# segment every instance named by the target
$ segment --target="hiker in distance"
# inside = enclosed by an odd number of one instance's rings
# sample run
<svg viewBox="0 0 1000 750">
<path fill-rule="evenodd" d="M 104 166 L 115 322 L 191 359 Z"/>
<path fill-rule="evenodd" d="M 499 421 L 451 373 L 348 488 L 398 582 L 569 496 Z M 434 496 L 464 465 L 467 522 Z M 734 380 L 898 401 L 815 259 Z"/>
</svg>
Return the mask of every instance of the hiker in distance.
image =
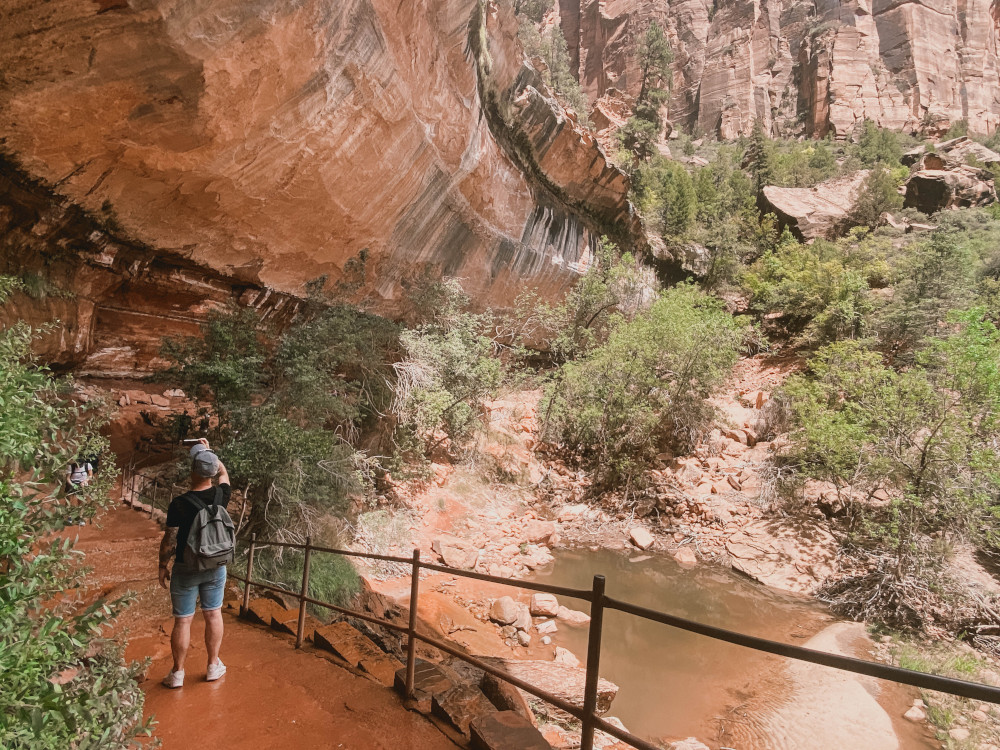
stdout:
<svg viewBox="0 0 1000 750">
<path fill-rule="evenodd" d="M 183 685 L 185 662 L 190 641 L 191 624 L 199 597 L 205 623 L 205 642 L 208 655 L 207 681 L 219 680 L 225 673 L 227 668 L 219 658 L 224 626 L 221 610 L 226 580 L 226 564 L 232 560 L 235 543 L 234 525 L 226 509 L 232 494 L 228 472 L 218 456 L 210 450 L 207 439 L 201 438 L 190 450 L 191 465 L 190 490 L 172 499 L 166 515 L 166 527 L 159 551 L 159 582 L 165 589 L 169 584 L 174 622 L 171 638 L 173 667 L 162 683 L 168 688 L 178 688 Z M 173 559 L 173 572 L 168 568 Z M 218 485 L 212 485 L 217 476 Z"/>
</svg>

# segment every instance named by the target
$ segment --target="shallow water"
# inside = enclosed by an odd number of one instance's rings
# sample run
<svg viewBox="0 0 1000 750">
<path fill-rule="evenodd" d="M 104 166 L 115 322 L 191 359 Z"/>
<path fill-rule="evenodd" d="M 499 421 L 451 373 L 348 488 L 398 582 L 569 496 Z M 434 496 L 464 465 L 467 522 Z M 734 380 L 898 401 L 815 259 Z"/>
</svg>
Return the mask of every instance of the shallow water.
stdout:
<svg viewBox="0 0 1000 750">
<path fill-rule="evenodd" d="M 621 688 L 609 714 L 620 718 L 631 732 L 650 738 L 672 738 L 695 736 L 709 742 L 746 734 L 739 725 L 753 722 L 773 702 L 786 672 L 785 660 L 614 611 L 606 611 L 600 673 Z M 608 596 L 701 622 L 783 642 L 800 644 L 832 620 L 826 609 L 813 601 L 777 592 L 727 570 L 707 565 L 684 569 L 669 555 L 629 555 L 607 550 L 558 550 L 554 564 L 534 579 L 575 588 L 589 588 L 595 574 L 604 574 Z M 586 656 L 587 628 L 560 624 L 553 643 L 569 648 L 583 662 Z M 589 611 L 587 603 L 561 599 L 562 605 Z"/>
</svg>

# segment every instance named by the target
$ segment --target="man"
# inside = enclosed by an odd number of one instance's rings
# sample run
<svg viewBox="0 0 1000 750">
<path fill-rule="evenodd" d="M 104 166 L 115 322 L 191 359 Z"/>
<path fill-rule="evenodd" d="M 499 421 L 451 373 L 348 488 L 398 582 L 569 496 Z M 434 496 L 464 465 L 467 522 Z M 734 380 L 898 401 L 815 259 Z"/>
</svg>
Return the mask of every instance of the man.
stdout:
<svg viewBox="0 0 1000 750">
<path fill-rule="evenodd" d="M 220 490 L 218 504 L 225 508 L 229 503 L 231 490 L 228 472 L 218 456 L 210 450 L 207 439 L 202 438 L 189 452 L 192 461 L 189 493 L 173 498 L 167 511 L 165 532 L 160 546 L 159 559 L 159 583 L 166 589 L 169 582 L 174 622 L 171 638 L 173 667 L 162 683 L 171 689 L 183 686 L 185 661 L 190 641 L 190 629 L 199 596 L 205 623 L 205 641 L 208 654 L 207 681 L 219 680 L 227 669 L 219 658 L 224 626 L 221 610 L 226 582 L 226 566 L 202 572 L 188 572 L 183 563 L 183 554 L 198 508 L 185 496 L 192 493 L 208 506 L 215 502 L 217 493 L 212 481 L 217 476 Z M 171 559 L 175 560 L 172 576 L 169 569 Z"/>
</svg>

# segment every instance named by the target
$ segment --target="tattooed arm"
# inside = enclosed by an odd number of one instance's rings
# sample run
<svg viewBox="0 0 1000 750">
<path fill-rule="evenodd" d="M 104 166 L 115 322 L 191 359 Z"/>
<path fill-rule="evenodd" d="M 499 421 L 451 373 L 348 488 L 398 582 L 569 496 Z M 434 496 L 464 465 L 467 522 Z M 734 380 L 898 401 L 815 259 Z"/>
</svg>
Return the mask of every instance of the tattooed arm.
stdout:
<svg viewBox="0 0 1000 750">
<path fill-rule="evenodd" d="M 178 533 L 178 527 L 166 527 L 159 549 L 159 582 L 162 587 L 167 588 L 167 583 L 170 578 L 170 574 L 168 566 L 170 561 L 176 554 Z"/>
</svg>

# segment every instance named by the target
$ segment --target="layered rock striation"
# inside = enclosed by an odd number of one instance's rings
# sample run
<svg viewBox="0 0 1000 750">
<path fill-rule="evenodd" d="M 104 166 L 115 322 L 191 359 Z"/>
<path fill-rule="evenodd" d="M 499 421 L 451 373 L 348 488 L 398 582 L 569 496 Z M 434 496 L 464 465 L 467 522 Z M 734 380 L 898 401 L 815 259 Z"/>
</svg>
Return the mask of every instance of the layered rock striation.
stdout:
<svg viewBox="0 0 1000 750">
<path fill-rule="evenodd" d="M 991 134 L 1000 122 L 1000 5 L 996 0 L 558 0 L 559 16 L 581 84 L 593 102 L 613 88 L 634 96 L 640 85 L 636 56 L 639 40 L 652 19 L 668 30 L 675 56 L 669 119 L 688 128 L 729 138 L 748 132 L 757 117 L 774 132 L 803 132 L 808 135 L 846 137 L 866 118 L 893 129 L 940 134 L 956 122 L 965 121 L 972 133 Z"/>
<path fill-rule="evenodd" d="M 524 287 L 538 287 L 548 298 L 560 295 L 589 263 L 598 237 L 605 232 L 640 244 L 623 174 L 609 165 L 599 147 L 524 69 L 512 10 L 477 0 L 427 0 L 401 4 L 384 0 L 258 0 L 85 0 L 10 0 L 0 12 L 0 145 L 27 175 L 43 180 L 80 209 L 112 219 L 121 232 L 156 257 L 241 285 L 301 294 L 308 283 L 390 314 L 404 303 L 408 282 L 423 277 L 458 276 L 480 305 L 506 305 Z"/>
</svg>

